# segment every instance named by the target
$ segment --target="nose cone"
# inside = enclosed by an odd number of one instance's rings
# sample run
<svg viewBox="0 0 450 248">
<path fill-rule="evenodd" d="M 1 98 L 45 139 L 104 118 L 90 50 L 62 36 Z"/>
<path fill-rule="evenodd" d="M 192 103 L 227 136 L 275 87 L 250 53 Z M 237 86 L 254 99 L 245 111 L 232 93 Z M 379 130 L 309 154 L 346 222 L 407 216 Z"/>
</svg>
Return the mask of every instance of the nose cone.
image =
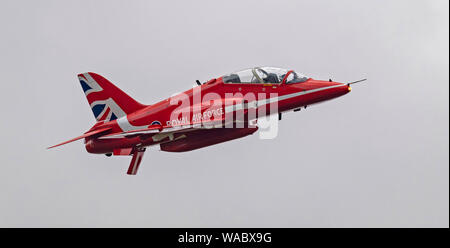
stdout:
<svg viewBox="0 0 450 248">
<path fill-rule="evenodd" d="M 328 82 L 329 84 L 325 87 L 329 87 L 330 89 L 334 89 L 337 91 L 335 92 L 343 95 L 348 93 L 353 89 L 350 87 L 351 86 L 344 83 L 334 82 Z"/>
<path fill-rule="evenodd" d="M 352 89 L 350 85 L 343 83 L 334 82 L 334 84 L 331 84 L 328 86 L 335 87 L 341 91 L 345 93 L 347 93 L 351 91 Z"/>
<path fill-rule="evenodd" d="M 320 89 L 336 89 L 339 91 L 345 92 L 347 93 L 351 91 L 351 87 L 348 85 L 344 83 L 335 82 L 331 81 L 323 81 L 315 80 L 314 83 L 314 87 Z"/>
<path fill-rule="evenodd" d="M 351 91 L 351 87 L 348 85 L 344 83 L 339 83 L 335 82 L 334 84 L 329 86 L 330 89 L 329 94 L 330 98 L 335 98 L 346 94 L 350 92 Z"/>
<path fill-rule="evenodd" d="M 351 91 L 351 87 L 349 85 L 342 83 L 330 81 L 324 81 L 314 80 L 313 84 L 310 86 L 312 86 L 312 90 L 315 91 L 317 98 L 318 101 L 324 101 L 339 97 L 348 93 Z"/>
</svg>

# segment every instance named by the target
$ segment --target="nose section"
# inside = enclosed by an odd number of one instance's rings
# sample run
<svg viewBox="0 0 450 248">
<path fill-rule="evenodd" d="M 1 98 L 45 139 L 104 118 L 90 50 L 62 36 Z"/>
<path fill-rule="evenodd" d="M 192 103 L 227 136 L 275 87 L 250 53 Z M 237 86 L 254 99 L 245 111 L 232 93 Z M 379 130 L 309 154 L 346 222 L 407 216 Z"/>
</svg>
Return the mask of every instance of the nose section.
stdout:
<svg viewBox="0 0 450 248">
<path fill-rule="evenodd" d="M 346 94 L 350 92 L 351 92 L 352 89 L 351 86 L 345 83 L 338 83 L 335 85 L 339 85 L 340 86 L 335 86 L 338 88 L 343 91 L 344 94 Z"/>
<path fill-rule="evenodd" d="M 346 93 L 350 92 L 352 89 L 350 85 L 345 83 L 336 82 L 330 81 L 317 81 L 320 86 L 318 87 L 326 89 L 328 88 L 332 89 L 334 88 L 339 91 Z"/>
<path fill-rule="evenodd" d="M 328 100 L 345 95 L 351 91 L 351 87 L 348 85 L 349 84 L 330 81 L 316 81 L 316 89 L 318 94 L 317 94 L 320 99 L 320 101 L 324 101 Z"/>
<path fill-rule="evenodd" d="M 339 85 L 340 86 L 336 86 L 341 89 L 345 92 L 347 93 L 351 91 L 352 90 L 351 86 L 345 83 L 337 83 L 337 81 L 335 85 Z"/>
<path fill-rule="evenodd" d="M 342 87 L 336 86 L 339 88 L 343 88 L 341 89 L 347 93 L 351 91 L 352 89 L 350 85 L 345 83 L 341 83 L 335 82 L 335 85 L 339 85 Z"/>
<path fill-rule="evenodd" d="M 331 86 L 331 90 L 330 92 L 333 98 L 337 97 L 342 96 L 349 93 L 352 89 L 350 85 L 343 83 L 337 83 L 333 86 Z"/>
</svg>

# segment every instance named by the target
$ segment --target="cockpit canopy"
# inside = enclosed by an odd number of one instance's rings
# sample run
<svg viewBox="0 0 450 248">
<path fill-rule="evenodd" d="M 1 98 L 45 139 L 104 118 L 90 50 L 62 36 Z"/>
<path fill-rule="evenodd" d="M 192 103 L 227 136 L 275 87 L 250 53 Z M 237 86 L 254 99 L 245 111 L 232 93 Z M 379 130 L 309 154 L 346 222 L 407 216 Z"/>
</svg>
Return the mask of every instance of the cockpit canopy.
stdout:
<svg viewBox="0 0 450 248">
<path fill-rule="evenodd" d="M 304 82 L 309 78 L 301 74 L 285 69 L 273 67 L 255 67 L 250 69 L 246 69 L 223 76 L 223 83 L 244 83 L 248 84 L 253 83 L 265 83 L 276 84 L 281 83 L 289 72 L 290 72 L 286 80 L 287 84 Z"/>
</svg>

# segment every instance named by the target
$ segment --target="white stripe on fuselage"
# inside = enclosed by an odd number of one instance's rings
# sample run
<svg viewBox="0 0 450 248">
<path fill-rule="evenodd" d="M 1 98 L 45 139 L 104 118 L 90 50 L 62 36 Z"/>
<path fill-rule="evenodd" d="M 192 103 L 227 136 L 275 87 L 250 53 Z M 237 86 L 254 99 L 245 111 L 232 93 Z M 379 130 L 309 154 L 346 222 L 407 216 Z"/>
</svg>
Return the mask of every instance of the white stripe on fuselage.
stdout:
<svg viewBox="0 0 450 248">
<path fill-rule="evenodd" d="M 269 104 L 285 100 L 307 94 L 321 91 L 334 88 L 340 87 L 345 85 L 332 85 L 334 86 L 329 86 L 305 91 L 297 92 L 280 96 L 274 97 L 267 99 L 258 100 L 258 101 L 249 102 L 249 105 L 256 102 L 256 108 L 262 105 Z M 143 129 L 147 128 L 151 124 L 140 126 L 135 126 L 129 123 L 126 115 L 117 119 L 117 123 L 124 132 L 129 131 Z M 243 106 L 240 102 L 239 104 L 230 105 L 225 107 L 225 113 L 227 113 L 239 110 L 243 108 Z"/>
<path fill-rule="evenodd" d="M 340 87 L 345 85 L 332 85 L 334 86 L 330 86 L 319 88 L 313 89 L 311 90 L 298 92 L 284 95 L 271 98 L 267 99 L 264 99 L 256 101 L 256 106 L 258 107 L 262 105 L 269 104 L 285 100 L 307 94 L 325 90 Z M 242 102 L 238 104 L 230 105 L 225 107 L 225 113 L 227 113 L 239 110 L 243 108 Z M 254 101 L 253 102 L 249 102 L 249 105 L 253 103 Z"/>
</svg>

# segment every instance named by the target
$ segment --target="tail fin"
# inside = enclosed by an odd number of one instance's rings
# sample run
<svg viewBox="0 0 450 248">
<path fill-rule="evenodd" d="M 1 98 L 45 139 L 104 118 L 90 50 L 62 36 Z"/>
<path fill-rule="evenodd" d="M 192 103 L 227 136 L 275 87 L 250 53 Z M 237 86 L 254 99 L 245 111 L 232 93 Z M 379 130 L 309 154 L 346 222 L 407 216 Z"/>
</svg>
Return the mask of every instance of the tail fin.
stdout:
<svg viewBox="0 0 450 248">
<path fill-rule="evenodd" d="M 121 117 L 136 111 L 145 107 L 145 105 L 139 103 L 125 93 L 102 76 L 91 72 L 83 73 L 78 75 L 79 80 L 86 97 L 95 117 L 97 121 L 110 121 Z"/>
</svg>

